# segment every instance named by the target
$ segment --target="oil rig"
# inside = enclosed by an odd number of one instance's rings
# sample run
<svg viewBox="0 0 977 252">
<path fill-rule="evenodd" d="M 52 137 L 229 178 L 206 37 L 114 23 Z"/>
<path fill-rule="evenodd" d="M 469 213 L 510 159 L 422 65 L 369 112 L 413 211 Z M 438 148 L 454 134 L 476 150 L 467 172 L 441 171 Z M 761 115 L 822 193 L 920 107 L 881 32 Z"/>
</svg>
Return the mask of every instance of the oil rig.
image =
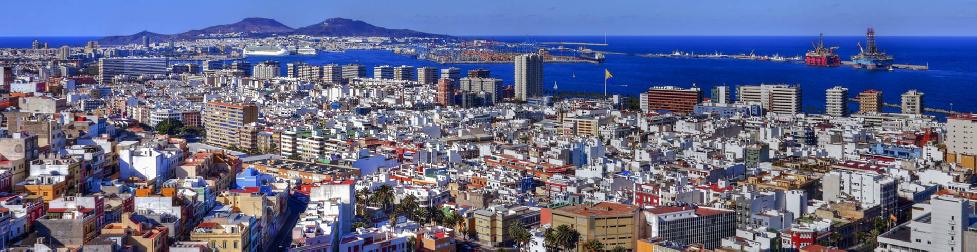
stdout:
<svg viewBox="0 0 977 252">
<path fill-rule="evenodd" d="M 819 35 L 818 43 L 813 44 L 813 50 L 809 50 L 805 55 L 805 64 L 810 66 L 833 67 L 839 66 L 842 64 L 841 59 L 834 51 L 839 47 L 824 47 L 823 33 Z"/>
<path fill-rule="evenodd" d="M 854 67 L 875 70 L 892 70 L 893 57 L 879 50 L 876 45 L 875 32 L 873 28 L 868 28 L 866 36 L 866 46 L 864 49 L 859 42 L 858 46 L 861 52 L 858 55 L 852 56 L 852 63 Z"/>
</svg>

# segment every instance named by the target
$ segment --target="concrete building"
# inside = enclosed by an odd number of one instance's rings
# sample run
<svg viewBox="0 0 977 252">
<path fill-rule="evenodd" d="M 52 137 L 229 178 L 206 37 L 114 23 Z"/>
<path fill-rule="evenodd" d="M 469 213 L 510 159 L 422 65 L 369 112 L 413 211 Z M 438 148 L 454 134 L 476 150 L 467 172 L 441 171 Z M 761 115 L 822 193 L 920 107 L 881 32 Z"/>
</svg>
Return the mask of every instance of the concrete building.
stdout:
<svg viewBox="0 0 977 252">
<path fill-rule="evenodd" d="M 239 146 L 240 137 L 239 133 L 242 128 L 249 123 L 256 122 L 258 118 L 258 108 L 253 104 L 236 104 L 220 102 L 209 102 L 206 106 L 203 115 L 203 122 L 207 135 L 206 143 L 212 145 L 224 147 Z"/>
<path fill-rule="evenodd" d="M 515 87 L 514 98 L 518 101 L 526 101 L 530 98 L 542 96 L 543 94 L 543 58 L 538 54 L 526 54 L 515 57 L 514 72 Z"/>
<path fill-rule="evenodd" d="M 957 114 L 947 118 L 946 128 L 947 132 L 944 142 L 946 149 L 945 160 L 950 163 L 954 163 L 962 167 L 969 169 L 977 169 L 977 114 Z"/>
<path fill-rule="evenodd" d="M 421 84 L 435 84 L 438 79 L 438 69 L 433 67 L 421 67 L 417 69 L 417 81 Z"/>
<path fill-rule="evenodd" d="M 447 68 L 445 68 L 440 70 L 440 79 L 446 79 L 444 78 L 451 79 L 455 81 L 459 81 L 461 77 L 459 68 L 451 67 Z"/>
<path fill-rule="evenodd" d="M 116 76 L 129 76 L 152 75 L 163 75 L 167 74 L 168 64 L 167 58 L 130 57 L 123 57 L 119 58 L 101 58 L 98 63 L 99 71 L 99 82 L 106 83 L 112 82 Z"/>
<path fill-rule="evenodd" d="M 373 72 L 373 78 L 378 79 L 394 79 L 394 68 L 388 65 L 381 65 L 383 66 L 378 66 L 374 67 Z"/>
<path fill-rule="evenodd" d="M 714 208 L 685 206 L 681 207 L 674 207 L 664 206 L 662 207 L 655 207 L 643 212 L 643 219 L 649 227 L 650 238 L 657 240 L 689 245 L 696 244 L 702 244 L 705 248 L 712 249 L 720 246 L 722 239 L 736 235 L 736 217 L 733 211 Z"/>
<path fill-rule="evenodd" d="M 895 211 L 898 201 L 897 188 L 898 182 L 893 178 L 873 172 L 842 169 L 836 169 L 822 176 L 822 196 L 823 200 L 831 202 L 841 202 L 850 199 L 860 203 L 862 207 L 866 209 L 876 205 L 880 206 L 883 216 L 887 216 Z"/>
<path fill-rule="evenodd" d="M 882 105 L 883 105 L 882 92 L 878 90 L 866 90 L 859 93 L 858 97 L 859 105 L 859 113 L 863 114 L 870 113 L 881 113 Z"/>
<path fill-rule="evenodd" d="M 297 67 L 298 75 L 297 73 L 297 78 L 307 81 L 317 81 L 322 79 L 322 67 L 320 66 L 306 64 L 302 64 Z"/>
<path fill-rule="evenodd" d="M 478 242 L 489 246 L 498 247 L 513 246 L 513 241 L 508 232 L 509 227 L 513 225 L 522 225 L 527 227 L 539 224 L 540 218 L 540 213 L 539 209 L 535 209 L 524 206 L 520 206 L 511 208 L 498 206 L 474 211 L 475 233 L 477 234 Z"/>
<path fill-rule="evenodd" d="M 663 110 L 683 114 L 688 114 L 693 112 L 695 106 L 701 102 L 703 98 L 702 91 L 698 88 L 694 87 L 690 88 L 681 88 L 673 86 L 657 86 L 647 89 L 645 99 L 639 102 L 646 103 L 641 105 L 642 108 L 647 108 L 646 112 Z"/>
<path fill-rule="evenodd" d="M 826 90 L 826 94 L 825 111 L 827 115 L 838 117 L 845 117 L 849 115 L 848 105 L 848 89 L 840 86 L 836 86 Z"/>
<path fill-rule="evenodd" d="M 942 195 L 932 197 L 928 204 L 920 203 L 913 207 L 912 220 L 889 230 L 877 237 L 878 245 L 875 251 L 882 252 L 892 252 L 941 251 L 945 252 L 962 251 L 974 251 L 965 249 L 965 246 L 973 246 L 965 241 L 964 232 L 973 224 L 974 216 L 971 201 L 951 196 Z"/>
<path fill-rule="evenodd" d="M 779 84 L 775 85 L 765 84 L 760 85 L 738 86 L 737 89 L 738 102 L 747 104 L 752 103 L 757 103 L 761 104 L 764 110 L 768 112 L 791 114 L 800 113 L 802 104 L 801 88 L 797 85 L 787 85 Z"/>
<path fill-rule="evenodd" d="M 437 92 L 436 103 L 442 106 L 450 106 L 454 105 L 454 101 L 456 89 L 454 84 L 454 80 L 447 78 L 443 78 L 438 81 L 437 88 Z"/>
<path fill-rule="evenodd" d="M 276 61 L 265 61 L 260 63 L 259 63 L 253 67 L 253 77 L 256 79 L 272 79 L 280 76 L 280 64 Z"/>
<path fill-rule="evenodd" d="M 347 81 L 353 79 L 362 78 L 366 77 L 366 67 L 362 65 L 356 64 L 348 64 L 342 66 L 342 78 Z"/>
<path fill-rule="evenodd" d="M 731 96 L 732 91 L 729 86 L 722 85 L 724 86 L 716 86 L 711 89 L 711 102 L 720 104 L 724 104 L 733 103 Z"/>
<path fill-rule="evenodd" d="M 459 89 L 463 92 L 474 94 L 479 98 L 484 100 L 486 104 L 494 104 L 500 101 L 500 97 L 499 92 L 502 92 L 502 80 L 494 78 L 470 78 L 466 77 L 460 79 L 458 83 Z"/>
<path fill-rule="evenodd" d="M 563 225 L 571 226 L 580 233 L 578 249 L 584 243 L 591 240 L 596 240 L 602 243 L 605 248 L 613 248 L 619 246 L 629 250 L 635 250 L 635 241 L 639 236 L 638 211 L 637 207 L 611 202 L 602 202 L 593 205 L 583 204 L 553 209 L 551 219 L 553 228 Z"/>
<path fill-rule="evenodd" d="M 486 69 L 480 69 L 472 69 L 467 72 L 467 77 L 472 78 L 489 78 L 490 76 L 490 71 Z"/>
<path fill-rule="evenodd" d="M 914 89 L 908 91 L 901 95 L 901 110 L 903 114 L 922 114 L 924 109 L 923 96 L 925 94 Z"/>
<path fill-rule="evenodd" d="M 412 66 L 402 65 L 400 66 L 394 67 L 393 72 L 393 79 L 403 81 L 413 81 L 417 80 L 415 75 L 417 72 L 416 68 Z"/>
<path fill-rule="evenodd" d="M 328 83 L 339 84 L 344 83 L 343 69 L 340 65 L 334 64 L 328 64 L 321 67 L 322 71 L 322 81 Z"/>
</svg>

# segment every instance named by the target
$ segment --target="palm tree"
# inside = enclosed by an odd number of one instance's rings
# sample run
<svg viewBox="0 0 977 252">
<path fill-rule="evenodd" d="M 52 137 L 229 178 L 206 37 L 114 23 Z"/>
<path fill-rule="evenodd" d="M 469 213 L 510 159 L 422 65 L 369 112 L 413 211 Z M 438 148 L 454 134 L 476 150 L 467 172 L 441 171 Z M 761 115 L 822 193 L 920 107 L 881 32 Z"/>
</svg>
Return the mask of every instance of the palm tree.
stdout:
<svg viewBox="0 0 977 252">
<path fill-rule="evenodd" d="M 393 204 L 394 198 L 393 188 L 388 185 L 381 185 L 374 193 L 371 199 L 372 203 L 383 208 L 386 211 L 390 211 Z"/>
<path fill-rule="evenodd" d="M 397 206 L 397 210 L 404 214 L 409 218 L 414 219 L 413 216 L 418 208 L 417 198 L 412 195 L 408 195 L 403 198 Z"/>
<path fill-rule="evenodd" d="M 422 223 L 426 223 L 429 218 L 430 214 L 428 208 L 416 208 L 413 212 L 412 218 L 411 219 L 417 222 Z"/>
<path fill-rule="evenodd" d="M 551 249 L 556 250 L 558 246 L 557 242 L 558 243 L 556 234 L 555 229 L 551 228 L 547 228 L 544 232 L 544 245 L 548 250 Z"/>
<path fill-rule="evenodd" d="M 515 225 L 510 225 L 507 231 L 509 236 L 518 246 L 518 248 L 522 248 L 525 245 L 532 239 L 532 235 L 523 225 L 513 224 Z"/>
<path fill-rule="evenodd" d="M 557 227 L 555 232 L 556 240 L 558 245 L 565 250 L 571 250 L 575 249 L 579 241 L 580 234 L 577 230 L 570 227 L 566 225 L 561 225 Z"/>
<path fill-rule="evenodd" d="M 581 245 L 585 252 L 599 252 L 603 251 L 604 246 L 600 241 L 596 240 L 589 240 Z"/>
<path fill-rule="evenodd" d="M 628 250 L 623 247 L 619 245 L 617 246 L 616 246 L 610 251 L 613 252 L 625 252 Z"/>
<path fill-rule="evenodd" d="M 433 224 L 439 223 L 443 223 L 445 216 L 445 215 L 442 209 L 439 209 L 433 205 L 428 207 L 428 213 L 429 221 Z"/>
<path fill-rule="evenodd" d="M 357 215 L 361 215 L 360 216 L 364 215 L 365 211 L 366 205 L 370 203 L 371 191 L 367 188 L 361 188 L 363 189 L 357 191 L 356 193 L 357 209 Z"/>
</svg>

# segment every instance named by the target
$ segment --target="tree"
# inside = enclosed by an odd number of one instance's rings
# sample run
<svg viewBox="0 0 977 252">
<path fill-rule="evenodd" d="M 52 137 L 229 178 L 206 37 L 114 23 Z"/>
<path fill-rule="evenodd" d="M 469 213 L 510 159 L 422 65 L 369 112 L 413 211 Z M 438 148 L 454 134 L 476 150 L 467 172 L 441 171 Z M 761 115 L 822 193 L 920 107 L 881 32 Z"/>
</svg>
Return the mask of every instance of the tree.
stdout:
<svg viewBox="0 0 977 252">
<path fill-rule="evenodd" d="M 581 245 L 585 252 L 599 252 L 603 251 L 604 246 L 600 241 L 596 240 L 589 240 Z"/>
<path fill-rule="evenodd" d="M 363 228 L 367 227 L 367 224 L 365 222 L 359 221 L 352 224 L 352 228 L 355 230 L 359 228 Z"/>
<path fill-rule="evenodd" d="M 520 249 L 527 244 L 532 239 L 532 235 L 524 226 L 516 224 L 512 224 L 514 225 L 510 225 L 507 231 L 510 238 L 517 244 Z"/>
<path fill-rule="evenodd" d="M 370 199 L 371 195 L 371 191 L 367 188 L 361 188 L 363 189 L 357 191 L 356 193 L 357 209 L 357 215 L 361 216 L 365 214 L 365 209 L 367 204 L 369 204 Z"/>
<path fill-rule="evenodd" d="M 181 131 L 184 126 L 182 122 L 178 120 L 171 119 L 167 119 L 157 123 L 155 128 L 158 134 L 163 134 L 172 135 L 177 133 Z"/>
<path fill-rule="evenodd" d="M 628 250 L 623 247 L 619 245 L 617 246 L 616 246 L 610 251 L 613 252 L 625 252 Z"/>
<path fill-rule="evenodd" d="M 559 247 L 556 235 L 556 233 L 555 229 L 551 228 L 547 228 L 544 232 L 544 245 L 547 249 L 548 250 L 555 250 Z"/>
<path fill-rule="evenodd" d="M 406 215 L 410 219 L 417 221 L 417 212 L 419 205 L 418 205 L 416 197 L 412 195 L 408 195 L 401 199 L 399 204 L 396 206 L 396 210 Z"/>
<path fill-rule="evenodd" d="M 577 230 L 570 227 L 566 225 L 561 225 L 557 227 L 555 232 L 556 242 L 557 245 L 564 250 L 571 250 L 575 249 L 578 243 L 580 238 L 580 234 Z"/>
<path fill-rule="evenodd" d="M 386 211 L 389 211 L 393 205 L 394 196 L 393 192 L 393 188 L 388 185 L 382 185 L 375 191 L 372 198 L 371 197 L 371 202 L 375 205 L 380 207 Z"/>
</svg>

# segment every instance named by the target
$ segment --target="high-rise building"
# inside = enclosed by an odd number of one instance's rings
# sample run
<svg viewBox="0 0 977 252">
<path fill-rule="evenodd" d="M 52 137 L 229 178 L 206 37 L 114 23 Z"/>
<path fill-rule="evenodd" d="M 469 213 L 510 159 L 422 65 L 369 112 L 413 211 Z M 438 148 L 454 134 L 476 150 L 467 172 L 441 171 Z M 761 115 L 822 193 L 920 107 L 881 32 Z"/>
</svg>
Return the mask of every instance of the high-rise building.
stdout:
<svg viewBox="0 0 977 252">
<path fill-rule="evenodd" d="M 247 124 L 258 121 L 258 108 L 253 104 L 236 104 L 220 102 L 208 102 L 204 110 L 203 117 L 203 122 L 206 132 L 206 143 L 211 145 L 225 147 L 240 146 L 240 133 Z"/>
<path fill-rule="evenodd" d="M 362 65 L 356 64 L 346 64 L 348 65 L 343 65 L 342 70 L 342 78 L 347 81 L 353 79 L 362 78 L 366 77 L 366 67 Z"/>
<path fill-rule="evenodd" d="M 9 66 L 0 66 L 0 87 L 6 87 L 12 83 L 13 83 L 14 79 L 13 68 Z"/>
<path fill-rule="evenodd" d="M 442 106 L 449 106 L 454 105 L 454 95 L 455 93 L 454 80 L 446 78 L 438 79 L 437 92 L 437 98 L 436 102 Z"/>
<path fill-rule="evenodd" d="M 972 201 L 963 198 L 947 195 L 932 196 L 928 203 L 918 203 L 913 206 L 912 220 L 890 229 L 877 237 L 878 245 L 875 251 L 882 252 L 923 251 L 973 251 L 973 245 L 964 232 L 974 232 L 969 227 L 973 224 Z"/>
<path fill-rule="evenodd" d="M 394 68 L 388 65 L 381 65 L 383 66 L 378 66 L 374 67 L 373 72 L 373 78 L 378 79 L 394 79 Z"/>
<path fill-rule="evenodd" d="M 343 69 L 340 65 L 336 64 L 328 64 L 322 66 L 322 80 L 327 83 L 333 83 L 340 84 L 344 82 L 342 74 Z"/>
<path fill-rule="evenodd" d="M 793 114 L 801 112 L 801 90 L 800 86 L 794 85 L 780 85 L 760 84 L 762 85 L 738 86 L 737 91 L 738 102 L 743 103 L 759 103 L 765 111 L 777 113 Z"/>
<path fill-rule="evenodd" d="M 489 78 L 490 76 L 490 71 L 486 69 L 472 69 L 467 72 L 467 77 L 472 78 Z"/>
<path fill-rule="evenodd" d="M 639 234 L 637 207 L 611 202 L 603 202 L 595 204 L 582 204 L 552 209 L 551 223 L 554 228 L 563 225 L 576 229 L 580 234 L 578 247 L 589 240 L 596 240 L 602 243 L 605 247 L 612 248 L 620 246 L 628 250 L 635 250 L 635 242 Z"/>
<path fill-rule="evenodd" d="M 492 104 L 497 103 L 500 98 L 498 93 L 502 91 L 502 80 L 494 78 L 470 78 L 466 77 L 461 79 L 458 83 L 461 91 L 476 94 L 478 97 L 483 99 L 487 103 Z"/>
<path fill-rule="evenodd" d="M 646 92 L 645 100 L 640 101 L 647 104 L 641 106 L 650 111 L 654 111 L 665 110 L 677 113 L 687 114 L 692 112 L 695 106 L 701 102 L 703 97 L 700 89 L 695 87 L 691 88 L 681 88 L 673 86 L 657 86 L 649 88 Z"/>
<path fill-rule="evenodd" d="M 945 158 L 947 162 L 956 164 L 961 167 L 969 169 L 977 169 L 977 114 L 955 114 L 947 118 L 946 128 L 947 132 L 944 142 L 946 146 L 946 151 Z"/>
<path fill-rule="evenodd" d="M 541 56 L 537 54 L 525 54 L 516 57 L 514 63 L 515 67 L 514 72 L 515 87 L 514 98 L 519 101 L 526 101 L 530 98 L 541 96 L 543 93 L 543 60 Z"/>
<path fill-rule="evenodd" d="M 234 61 L 236 62 L 232 62 L 228 69 L 239 71 L 240 71 L 246 75 L 244 76 L 252 76 L 253 72 L 253 68 L 250 62 L 244 61 Z"/>
<path fill-rule="evenodd" d="M 433 67 L 421 67 L 417 69 L 417 81 L 422 84 L 433 84 L 438 81 L 438 69 Z"/>
<path fill-rule="evenodd" d="M 71 54 L 71 49 L 69 46 L 65 45 L 66 46 L 61 46 L 58 51 L 58 58 L 62 60 L 67 60 L 68 58 Z"/>
<path fill-rule="evenodd" d="M 715 103 L 724 104 L 732 103 L 731 94 L 731 90 L 729 86 L 721 85 L 723 86 L 716 86 L 711 89 L 711 102 Z"/>
<path fill-rule="evenodd" d="M 393 71 L 394 77 L 393 79 L 403 81 L 415 81 L 416 79 L 415 74 L 417 70 L 412 66 L 402 65 L 397 67 L 394 67 Z"/>
<path fill-rule="evenodd" d="M 315 65 L 303 64 L 298 67 L 298 78 L 302 80 L 311 81 L 318 80 L 322 79 L 322 67 Z"/>
<path fill-rule="evenodd" d="M 460 80 L 461 76 L 460 75 L 460 69 L 453 67 L 449 67 L 451 68 L 447 68 L 441 69 L 440 74 L 440 78 L 442 79 L 446 78 L 451 79 L 456 81 Z"/>
<path fill-rule="evenodd" d="M 298 62 L 293 62 L 291 63 L 287 63 L 286 66 L 286 76 L 289 78 L 298 78 L 299 72 L 299 67 L 305 64 L 306 63 Z"/>
<path fill-rule="evenodd" d="M 121 58 L 103 58 L 99 59 L 99 65 L 100 81 L 103 83 L 111 82 L 116 76 L 128 76 L 151 75 L 163 75 L 167 73 L 168 67 L 168 60 L 164 58 L 134 57 L 125 57 Z"/>
<path fill-rule="evenodd" d="M 688 206 L 663 206 L 651 208 L 644 212 L 643 220 L 647 220 L 650 230 L 650 238 L 662 241 L 673 242 L 679 244 L 702 244 L 703 248 L 711 249 L 719 247 L 723 238 L 736 236 L 736 217 L 733 211 L 715 208 Z"/>
<path fill-rule="evenodd" d="M 881 113 L 882 104 L 882 92 L 878 90 L 866 90 L 859 93 L 858 99 L 859 103 L 859 113 L 865 114 L 866 113 Z"/>
<path fill-rule="evenodd" d="M 923 110 L 923 95 L 925 94 L 914 89 L 906 92 L 901 96 L 901 109 L 903 114 L 922 114 Z"/>
<path fill-rule="evenodd" d="M 256 79 L 272 79 L 280 76 L 280 66 L 279 62 L 275 61 L 264 61 L 254 66 L 253 71 L 253 77 Z"/>
<path fill-rule="evenodd" d="M 848 89 L 840 86 L 836 86 L 826 90 L 826 97 L 825 110 L 827 115 L 838 117 L 845 117 L 849 115 L 849 112 L 847 104 L 848 98 Z"/>
<path fill-rule="evenodd" d="M 150 46 L 150 38 L 148 36 L 144 35 L 143 37 L 142 35 L 142 44 L 143 48 L 148 49 Z"/>
</svg>

